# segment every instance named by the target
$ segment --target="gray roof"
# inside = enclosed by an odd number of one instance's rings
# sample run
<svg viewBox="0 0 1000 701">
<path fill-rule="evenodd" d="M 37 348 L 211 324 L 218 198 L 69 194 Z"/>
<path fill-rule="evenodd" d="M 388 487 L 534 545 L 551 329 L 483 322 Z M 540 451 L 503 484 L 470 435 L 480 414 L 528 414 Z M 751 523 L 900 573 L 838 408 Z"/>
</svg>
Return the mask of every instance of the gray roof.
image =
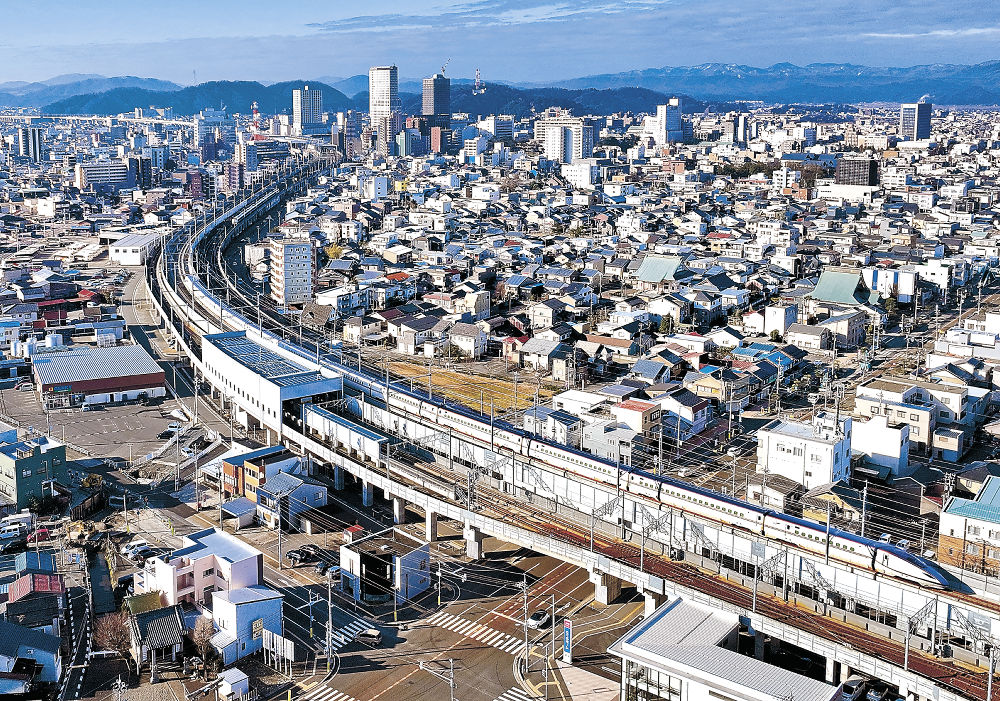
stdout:
<svg viewBox="0 0 1000 701">
<path fill-rule="evenodd" d="M 135 616 L 135 626 L 137 630 L 139 639 L 150 649 L 158 649 L 175 646 L 183 643 L 184 626 L 178 605 L 144 612 Z"/>
<path fill-rule="evenodd" d="M 101 347 L 83 346 L 37 353 L 33 358 L 33 367 L 38 380 L 43 384 L 69 384 L 75 382 L 163 373 L 162 369 L 143 347 L 136 345 Z"/>
</svg>

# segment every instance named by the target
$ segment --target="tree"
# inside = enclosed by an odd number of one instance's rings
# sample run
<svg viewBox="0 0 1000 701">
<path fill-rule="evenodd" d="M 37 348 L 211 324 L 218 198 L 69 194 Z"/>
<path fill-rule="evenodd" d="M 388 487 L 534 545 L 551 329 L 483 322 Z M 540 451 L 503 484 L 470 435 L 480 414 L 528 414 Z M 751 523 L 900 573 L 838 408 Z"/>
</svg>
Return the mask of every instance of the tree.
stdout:
<svg viewBox="0 0 1000 701">
<path fill-rule="evenodd" d="M 132 646 L 131 629 L 131 623 L 127 611 L 121 610 L 106 615 L 97 620 L 94 636 L 95 642 L 99 648 L 116 652 L 125 660 L 127 666 Z"/>
<path fill-rule="evenodd" d="M 662 317 L 659 326 L 659 332 L 664 334 L 668 334 L 672 333 L 674 328 L 675 324 L 673 317 L 666 315 Z"/>
<path fill-rule="evenodd" d="M 773 329 L 770 334 L 770 340 L 773 342 L 780 342 L 782 337 L 780 333 L 777 329 Z"/>
<path fill-rule="evenodd" d="M 332 244 L 324 249 L 326 254 L 330 260 L 335 260 L 340 258 L 343 253 L 343 247 L 338 244 Z"/>
<path fill-rule="evenodd" d="M 207 656 L 210 646 L 211 640 L 215 633 L 214 625 L 211 619 L 205 616 L 201 616 L 196 622 L 192 634 L 192 640 L 203 661 L 207 660 Z"/>
</svg>

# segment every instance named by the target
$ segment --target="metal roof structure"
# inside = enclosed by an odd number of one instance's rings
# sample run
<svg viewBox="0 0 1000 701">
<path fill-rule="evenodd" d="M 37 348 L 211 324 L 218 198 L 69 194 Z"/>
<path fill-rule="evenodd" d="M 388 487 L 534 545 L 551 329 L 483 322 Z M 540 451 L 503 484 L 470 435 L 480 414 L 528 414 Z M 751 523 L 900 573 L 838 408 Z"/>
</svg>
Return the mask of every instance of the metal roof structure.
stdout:
<svg viewBox="0 0 1000 701">
<path fill-rule="evenodd" d="M 33 358 L 33 368 L 39 382 L 48 385 L 72 384 L 76 382 L 120 378 L 124 377 L 163 374 L 163 370 L 143 347 L 137 345 L 98 347 L 83 346 L 59 347 L 49 350 L 40 348 Z"/>
<path fill-rule="evenodd" d="M 324 380 L 323 375 L 316 371 L 312 371 L 261 345 L 247 338 L 245 332 L 229 332 L 217 334 L 207 335 L 203 338 L 229 357 L 269 382 L 282 387 L 300 385 Z"/>
</svg>

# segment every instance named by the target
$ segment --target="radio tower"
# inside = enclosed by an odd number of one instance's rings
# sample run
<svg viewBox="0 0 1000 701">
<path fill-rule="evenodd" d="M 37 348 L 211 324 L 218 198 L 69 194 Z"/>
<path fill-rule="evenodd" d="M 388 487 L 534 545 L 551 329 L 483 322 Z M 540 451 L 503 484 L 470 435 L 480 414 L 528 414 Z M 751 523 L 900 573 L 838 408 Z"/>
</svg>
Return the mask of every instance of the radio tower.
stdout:
<svg viewBox="0 0 1000 701">
<path fill-rule="evenodd" d="M 472 92 L 473 95 L 479 95 L 485 93 L 486 89 L 485 84 L 481 80 L 480 71 L 477 67 L 475 75 L 475 81 L 474 88 Z"/>
<path fill-rule="evenodd" d="M 252 112 L 251 133 L 255 136 L 259 133 L 260 127 L 259 114 L 258 103 L 255 101 L 251 103 Z"/>
</svg>

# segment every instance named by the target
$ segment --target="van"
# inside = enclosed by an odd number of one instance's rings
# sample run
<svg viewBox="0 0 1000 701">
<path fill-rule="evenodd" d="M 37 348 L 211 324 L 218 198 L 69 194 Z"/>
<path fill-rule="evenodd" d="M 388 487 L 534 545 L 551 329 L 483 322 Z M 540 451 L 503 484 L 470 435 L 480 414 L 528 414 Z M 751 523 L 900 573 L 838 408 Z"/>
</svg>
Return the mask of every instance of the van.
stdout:
<svg viewBox="0 0 1000 701">
<path fill-rule="evenodd" d="M 853 675 L 846 680 L 842 686 L 839 701 L 857 701 L 864 696 L 868 685 L 868 679 L 857 675 Z"/>
<path fill-rule="evenodd" d="M 369 628 L 358 632 L 355 637 L 355 641 L 363 643 L 372 646 L 377 646 L 381 644 L 382 636 L 380 630 L 373 628 Z"/>
<path fill-rule="evenodd" d="M 20 524 L 7 524 L 0 527 L 0 539 L 7 539 L 20 537 L 24 535 L 25 530 Z"/>
</svg>

